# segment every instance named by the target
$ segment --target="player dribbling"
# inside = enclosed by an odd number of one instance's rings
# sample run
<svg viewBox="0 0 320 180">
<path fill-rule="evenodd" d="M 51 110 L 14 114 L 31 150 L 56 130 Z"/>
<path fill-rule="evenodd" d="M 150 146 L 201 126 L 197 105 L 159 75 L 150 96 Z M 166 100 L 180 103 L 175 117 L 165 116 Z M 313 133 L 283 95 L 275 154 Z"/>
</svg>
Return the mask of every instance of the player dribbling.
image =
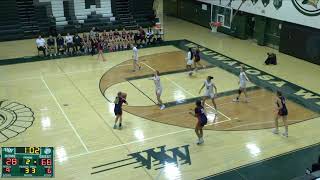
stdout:
<svg viewBox="0 0 320 180">
<path fill-rule="evenodd" d="M 200 87 L 199 93 L 199 95 L 204 87 L 205 87 L 205 94 L 204 94 L 202 103 L 203 107 L 205 106 L 205 102 L 207 99 L 211 99 L 214 107 L 216 111 L 217 107 L 215 101 L 216 94 L 215 96 L 216 93 L 217 95 L 217 89 L 214 83 L 211 81 L 213 78 L 212 76 L 208 76 L 201 88 Z M 215 92 L 212 90 L 215 89 Z"/>
<path fill-rule="evenodd" d="M 124 102 L 127 106 L 128 104 L 126 100 L 127 93 L 126 95 L 126 93 L 118 92 L 117 97 L 116 97 L 114 102 L 115 106 L 114 109 L 114 113 L 116 117 L 114 125 L 114 127 L 112 128 L 116 129 L 118 127 L 120 130 L 122 127 L 122 106 Z M 119 126 L 117 126 L 117 123 L 119 119 Z"/>
<path fill-rule="evenodd" d="M 158 70 L 156 70 L 154 74 L 154 75 L 155 76 L 150 79 L 153 80 L 155 85 L 155 91 L 157 99 L 159 105 L 161 110 L 162 110 L 166 107 L 165 106 L 162 101 L 161 98 L 162 90 L 162 86 L 160 80 L 160 74 Z"/>
<path fill-rule="evenodd" d="M 189 113 L 197 117 L 197 122 L 195 128 L 195 132 L 198 138 L 197 145 L 204 143 L 203 136 L 203 128 L 207 123 L 208 120 L 206 114 L 205 110 L 200 100 L 197 100 L 196 103 L 196 107 L 194 111 L 194 115 L 192 112 Z"/>
<path fill-rule="evenodd" d="M 239 98 L 240 98 L 242 92 L 244 93 L 245 97 L 245 102 L 248 102 L 248 97 L 246 89 L 246 82 L 249 81 L 250 81 L 245 72 L 244 73 L 244 69 L 242 65 L 241 65 L 240 69 L 239 80 L 239 85 L 238 96 L 234 99 L 232 100 L 235 102 L 239 102 Z"/>
</svg>

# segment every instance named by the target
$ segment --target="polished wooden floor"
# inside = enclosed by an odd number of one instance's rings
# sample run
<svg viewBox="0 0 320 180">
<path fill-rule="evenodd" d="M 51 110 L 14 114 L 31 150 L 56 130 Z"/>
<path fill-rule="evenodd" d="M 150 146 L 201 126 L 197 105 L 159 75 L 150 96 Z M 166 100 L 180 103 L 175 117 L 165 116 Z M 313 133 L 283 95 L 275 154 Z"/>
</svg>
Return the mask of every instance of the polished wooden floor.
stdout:
<svg viewBox="0 0 320 180">
<path fill-rule="evenodd" d="M 231 94 L 225 95 L 216 99 L 219 111 L 217 113 L 212 107 L 210 100 L 208 101 L 207 112 L 210 118 L 210 123 L 205 129 L 220 130 L 248 130 L 270 128 L 274 127 L 274 113 L 275 105 L 274 103 L 275 97 L 273 93 L 259 87 L 248 92 L 250 99 L 250 103 L 241 102 L 237 103 L 232 102 L 237 94 L 237 77 L 219 68 L 209 64 L 205 61 L 201 61 L 206 68 L 200 70 L 192 76 L 188 77 L 185 67 L 185 59 L 184 61 L 185 52 L 179 51 L 160 53 L 141 57 L 143 70 L 133 73 L 129 67 L 131 66 L 131 60 L 126 61 L 114 67 L 105 73 L 101 79 L 100 84 L 100 89 L 108 100 L 112 102 L 117 91 L 125 88 L 129 94 L 127 98 L 131 105 L 123 108 L 128 112 L 143 118 L 163 123 L 182 127 L 191 128 L 195 127 L 195 118 L 188 113 L 194 108 L 195 99 L 200 99 L 203 93 L 198 94 L 199 88 L 208 75 L 212 76 L 220 94 L 231 91 Z M 290 111 L 288 118 L 289 124 L 297 123 L 306 120 L 312 119 L 320 115 L 293 102 L 288 100 L 287 104 Z M 159 107 L 156 105 L 157 101 L 154 92 L 154 87 L 153 82 L 148 79 L 153 75 L 154 68 L 161 72 L 161 77 L 163 84 L 163 100 L 169 108 L 159 112 Z M 257 86 L 249 82 L 249 87 L 255 87 Z M 184 96 L 177 97 L 177 93 Z M 121 74 L 121 76 L 113 76 L 116 74 Z M 170 103 L 175 104 L 172 108 Z"/>
<path fill-rule="evenodd" d="M 191 79 L 183 70 L 184 54 L 175 47 L 166 46 L 140 50 L 143 70 L 135 73 L 131 72 L 131 50 L 106 54 L 107 62 L 96 61 L 96 57 L 87 56 L 4 66 L 0 67 L 0 98 L 20 103 L 32 109 L 35 118 L 33 124 L 25 131 L 1 143 L 1 146 L 54 146 L 56 150 L 56 179 L 193 179 L 204 177 L 316 143 L 320 142 L 319 129 L 320 121 L 316 114 L 292 102 L 289 102 L 291 124 L 288 139 L 271 133 L 273 94 L 263 89 L 250 90 L 251 103 L 230 103 L 234 95 L 222 96 L 217 100 L 219 110 L 217 123 L 205 128 L 205 144 L 199 147 L 195 143 L 196 137 L 192 128 L 195 120 L 185 112 L 194 106 L 189 102 L 167 108 L 162 113 L 147 96 L 155 100 L 153 82 L 142 75 L 151 74 L 154 68 L 164 72 L 178 71 L 161 76 L 164 88 L 163 101 L 168 102 L 191 99 L 200 96 L 197 92 L 203 80 L 209 73 L 217 77 L 216 81 L 219 92 L 227 92 L 237 89 L 237 77 L 217 67 L 209 67 L 196 73 Z M 249 41 L 244 41 L 220 34 L 212 34 L 208 29 L 173 18 L 165 18 L 167 40 L 185 38 L 217 51 L 269 73 L 316 92 L 320 94 L 320 85 L 317 80 L 320 75 L 320 67 L 277 52 L 280 65 L 267 67 L 262 64 L 267 52 L 275 50 L 264 47 L 260 47 Z M 131 165 L 94 174 L 97 169 L 92 167 L 128 158 L 128 154 L 166 145 L 168 149 L 188 145 L 192 164 L 174 166 L 160 170 L 143 168 L 135 168 Z M 123 130 L 112 130 L 114 120 L 113 105 L 107 99 L 112 101 L 118 90 L 128 92 L 128 105 L 124 114 Z M 33 40 L 18 41 L 18 51 L 12 51 L 11 46 L 14 42 L 0 43 L 1 53 L 0 59 L 33 55 Z M 177 58 L 173 63 L 163 63 L 156 62 L 160 57 Z"/>
</svg>

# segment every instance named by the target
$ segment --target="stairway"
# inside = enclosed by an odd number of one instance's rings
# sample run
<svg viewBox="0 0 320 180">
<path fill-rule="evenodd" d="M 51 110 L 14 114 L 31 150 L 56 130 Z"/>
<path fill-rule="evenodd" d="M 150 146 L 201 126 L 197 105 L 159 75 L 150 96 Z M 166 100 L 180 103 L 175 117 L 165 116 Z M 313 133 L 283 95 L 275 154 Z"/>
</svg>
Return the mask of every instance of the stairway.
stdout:
<svg viewBox="0 0 320 180">
<path fill-rule="evenodd" d="M 147 0 L 149 1 L 141 0 L 130 0 L 131 4 L 131 11 L 134 18 L 138 26 L 146 27 L 153 26 L 155 21 L 155 13 L 153 9 L 153 6 L 154 0 Z"/>
<path fill-rule="evenodd" d="M 15 0 L 0 0 L 0 41 L 5 41 L 15 39 L 22 39 L 23 37 L 23 31 L 21 30 L 21 26 L 19 18 L 17 14 L 17 9 Z"/>
<path fill-rule="evenodd" d="M 127 29 L 136 29 L 138 26 L 130 10 L 130 5 L 128 0 L 115 0 L 113 6 L 114 4 L 114 11 L 115 17 L 119 19 L 120 20 L 123 27 Z"/>
<path fill-rule="evenodd" d="M 16 4 L 18 12 L 18 15 L 20 19 L 20 23 L 21 23 L 24 34 L 24 38 L 32 38 L 39 34 L 40 32 L 37 20 L 36 19 L 35 6 L 34 8 L 33 0 L 16 0 Z"/>
</svg>

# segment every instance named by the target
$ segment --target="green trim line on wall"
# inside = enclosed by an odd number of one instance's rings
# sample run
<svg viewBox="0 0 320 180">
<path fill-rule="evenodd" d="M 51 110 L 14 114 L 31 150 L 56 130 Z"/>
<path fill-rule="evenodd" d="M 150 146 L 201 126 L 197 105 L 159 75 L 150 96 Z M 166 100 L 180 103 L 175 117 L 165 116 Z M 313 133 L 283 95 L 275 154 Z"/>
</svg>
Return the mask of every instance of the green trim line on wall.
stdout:
<svg viewBox="0 0 320 180">
<path fill-rule="evenodd" d="M 171 45 L 176 47 L 185 51 L 190 47 L 195 47 L 200 46 L 201 58 L 216 66 L 221 68 L 233 74 L 238 75 L 240 71 L 239 69 L 241 64 L 243 64 L 245 68 L 245 71 L 248 75 L 251 81 L 258 86 L 262 87 L 271 91 L 279 90 L 282 91 L 285 96 L 299 104 L 305 107 L 318 113 L 320 113 L 320 95 L 316 93 L 277 77 L 269 74 L 265 72 L 252 67 L 232 58 L 226 56 L 222 54 L 201 46 L 197 44 L 187 40 L 176 40 L 172 41 L 167 41 L 160 44 L 149 46 L 144 48 L 157 47 Z M 22 63 L 39 61 L 46 60 L 51 60 L 51 58 L 43 58 L 36 56 L 34 57 L 27 57 L 12 59 L 4 60 L 0 60 L 0 65 L 4 65 Z M 64 57 L 58 57 L 55 59 L 62 58 L 66 58 Z"/>
</svg>

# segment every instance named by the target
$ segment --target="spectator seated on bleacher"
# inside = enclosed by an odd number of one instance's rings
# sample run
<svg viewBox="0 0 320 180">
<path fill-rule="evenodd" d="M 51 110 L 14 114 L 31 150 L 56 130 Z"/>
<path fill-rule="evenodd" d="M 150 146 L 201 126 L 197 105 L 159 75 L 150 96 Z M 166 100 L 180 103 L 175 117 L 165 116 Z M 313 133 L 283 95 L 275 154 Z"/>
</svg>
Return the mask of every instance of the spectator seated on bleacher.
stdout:
<svg viewBox="0 0 320 180">
<path fill-rule="evenodd" d="M 127 38 L 127 34 L 128 34 L 125 28 L 123 28 L 121 34 L 122 39 L 126 39 Z"/>
<path fill-rule="evenodd" d="M 71 33 L 67 33 L 67 36 L 65 38 L 67 47 L 67 51 L 68 55 L 72 55 L 74 52 L 74 46 L 73 37 L 69 34 Z M 72 49 L 72 51 L 69 50 Z"/>
<path fill-rule="evenodd" d="M 97 33 L 96 30 L 96 28 L 94 27 L 90 30 L 89 37 L 90 38 L 95 38 Z"/>
<path fill-rule="evenodd" d="M 56 56 L 55 40 L 52 36 L 51 34 L 47 40 L 48 52 L 50 56 L 54 56 L 52 55 Z"/>
<path fill-rule="evenodd" d="M 155 40 L 154 36 L 155 38 L 153 30 L 151 27 L 149 27 L 146 34 L 146 37 L 148 41 L 147 40 L 147 44 L 154 44 L 156 39 Z"/>
<path fill-rule="evenodd" d="M 118 29 L 114 29 L 116 30 L 113 32 L 114 37 L 118 38 L 116 37 L 120 36 L 120 32 L 119 34 Z"/>
<path fill-rule="evenodd" d="M 107 39 L 108 37 L 107 38 L 108 34 L 105 29 L 104 32 L 103 30 L 101 37 L 102 35 L 103 39 Z"/>
<path fill-rule="evenodd" d="M 90 38 L 90 53 L 92 56 L 97 53 L 98 47 L 98 40 L 95 38 Z"/>
<path fill-rule="evenodd" d="M 42 51 L 44 56 L 46 56 L 46 42 L 41 36 L 40 34 L 36 40 L 36 43 L 38 51 L 38 54 L 39 56 L 39 52 Z"/>
<path fill-rule="evenodd" d="M 46 42 L 40 35 L 36 41 L 38 52 L 42 50 L 45 57 L 48 52 L 52 56 L 68 54 L 69 55 L 89 54 L 93 55 L 102 50 L 108 49 L 109 52 L 117 51 L 126 50 L 132 49 L 134 43 L 141 46 L 152 44 L 163 40 L 162 39 L 163 34 L 157 29 L 152 29 L 152 27 L 148 27 L 147 32 L 140 26 L 138 30 L 132 31 L 126 31 L 126 28 L 119 31 L 116 29 L 113 31 L 108 32 L 104 30 L 96 32 L 96 27 L 91 29 L 90 33 L 84 33 L 82 37 L 75 33 L 74 37 L 68 32 L 65 38 L 58 34 L 56 40 L 51 34 Z"/>
<path fill-rule="evenodd" d="M 89 38 L 86 33 L 83 33 L 82 42 L 83 51 L 86 55 L 87 54 L 90 52 L 89 47 L 90 49 L 90 45 L 89 42 L 90 44 Z"/>
<path fill-rule="evenodd" d="M 163 38 L 164 34 L 162 29 L 157 29 L 156 34 L 156 41 L 157 43 L 161 43 L 163 40 Z"/>
<path fill-rule="evenodd" d="M 141 48 L 145 43 L 146 45 L 146 33 L 142 27 L 140 26 L 139 30 L 138 31 L 140 35 L 139 37 L 140 37 L 139 41 L 140 39 L 140 44 Z"/>
<path fill-rule="evenodd" d="M 277 61 L 276 54 L 272 53 L 267 53 L 268 56 L 266 60 L 265 59 L 265 64 L 268 65 L 270 64 L 277 65 Z"/>
<path fill-rule="evenodd" d="M 74 46 L 75 53 L 76 53 L 80 54 L 83 50 L 82 49 L 82 41 L 83 41 L 82 39 L 78 34 L 77 32 L 73 38 Z"/>
<path fill-rule="evenodd" d="M 132 47 L 135 42 L 134 38 L 135 34 L 133 31 L 129 31 L 127 36 L 129 43 L 128 47 L 129 45 L 129 47 L 127 48 L 132 49 Z"/>
<path fill-rule="evenodd" d="M 140 33 L 139 32 L 135 32 L 134 35 L 134 40 L 135 44 L 138 44 L 138 42 L 140 39 Z"/>
<path fill-rule="evenodd" d="M 63 37 L 60 35 L 62 34 L 58 34 L 56 41 L 57 41 L 57 47 L 58 55 L 64 54 L 65 52 L 65 41 Z"/>
</svg>

